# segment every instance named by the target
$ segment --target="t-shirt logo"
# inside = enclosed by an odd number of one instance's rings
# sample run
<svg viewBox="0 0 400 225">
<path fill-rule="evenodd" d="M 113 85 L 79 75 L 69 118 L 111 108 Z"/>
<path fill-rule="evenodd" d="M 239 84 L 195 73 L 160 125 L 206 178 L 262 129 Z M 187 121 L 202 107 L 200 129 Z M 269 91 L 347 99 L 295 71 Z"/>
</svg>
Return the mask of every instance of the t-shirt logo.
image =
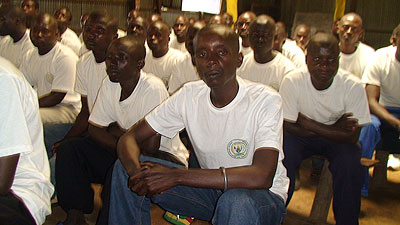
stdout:
<svg viewBox="0 0 400 225">
<path fill-rule="evenodd" d="M 52 83 L 54 79 L 54 77 L 49 71 L 46 75 L 46 79 L 48 82 L 48 83 L 52 84 Z"/>
<path fill-rule="evenodd" d="M 247 157 L 248 153 L 249 146 L 247 141 L 239 139 L 232 139 L 234 140 L 230 141 L 227 147 L 228 154 L 233 158 L 238 159 L 243 159 Z"/>
</svg>

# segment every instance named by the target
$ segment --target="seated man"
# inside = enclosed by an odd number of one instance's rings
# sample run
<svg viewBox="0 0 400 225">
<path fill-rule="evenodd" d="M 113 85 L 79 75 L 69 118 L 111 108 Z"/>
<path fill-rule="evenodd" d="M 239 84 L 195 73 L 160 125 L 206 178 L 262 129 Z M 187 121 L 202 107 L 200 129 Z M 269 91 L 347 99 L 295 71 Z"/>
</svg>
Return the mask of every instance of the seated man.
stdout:
<svg viewBox="0 0 400 225">
<path fill-rule="evenodd" d="M 250 46 L 249 31 L 249 27 L 252 22 L 256 19 L 256 15 L 252 12 L 250 11 L 246 11 L 239 16 L 237 21 L 236 24 L 236 31 L 240 37 L 242 41 L 241 43 L 240 50 L 244 56 L 252 52 L 252 50 Z"/>
<path fill-rule="evenodd" d="M 366 85 L 365 89 L 367 93 L 368 101 L 371 112 L 372 123 L 362 129 L 360 139 L 363 149 L 363 157 L 371 158 L 375 149 L 376 144 L 380 142 L 382 136 L 390 137 L 385 139 L 390 140 L 391 138 L 396 145 L 398 142 L 400 127 L 400 94 L 397 90 L 400 83 L 400 47 L 400 24 L 397 27 L 397 33 L 395 34 L 396 46 L 396 51 L 380 51 L 376 53 L 374 61 L 366 67 L 363 76 L 363 81 Z M 368 185 L 362 190 L 368 194 Z"/>
<path fill-rule="evenodd" d="M 21 8 L 22 8 L 26 15 L 26 25 L 29 30 L 32 27 L 33 23 L 33 21 L 35 18 L 39 13 L 39 0 L 23 0 L 21 4 Z"/>
<path fill-rule="evenodd" d="M 203 81 L 190 82 L 169 98 L 133 127 L 120 139 L 117 150 L 119 158 L 114 167 L 112 178 L 109 224 L 151 224 L 150 209 L 150 201 L 175 214 L 211 221 L 215 224 L 281 224 L 286 212 L 285 205 L 288 183 L 285 169 L 282 163 L 282 122 L 281 97 L 269 87 L 244 80 L 236 76 L 236 68 L 240 66 L 242 59 L 239 49 L 238 35 L 230 28 L 224 25 L 210 25 L 199 31 L 194 41 L 195 57 L 197 69 Z M 139 162 L 139 155 L 145 153 L 144 149 L 137 147 L 146 139 L 158 133 L 171 138 L 184 128 L 187 130 L 202 169 L 169 168 L 178 165 L 148 157 L 142 157 L 142 163 Z M 129 178 L 129 187 L 126 185 Z"/>
<path fill-rule="evenodd" d="M 301 24 L 297 25 L 295 30 L 294 32 L 294 36 L 293 36 L 297 46 L 300 47 L 304 53 L 306 49 L 311 37 L 311 30 L 309 26 L 305 24 Z"/>
<path fill-rule="evenodd" d="M 339 65 L 340 69 L 346 70 L 361 79 L 365 68 L 368 64 L 374 55 L 375 50 L 371 47 L 359 41 L 363 33 L 362 20 L 358 14 L 354 13 L 348 13 L 341 18 L 338 25 L 338 32 L 340 43 L 340 60 Z"/>
<path fill-rule="evenodd" d="M 72 17 L 70 10 L 64 7 L 57 10 L 56 11 L 54 15 L 56 18 L 58 22 L 58 28 L 60 33 L 61 43 L 69 47 L 78 55 L 81 47 L 81 43 L 76 33 L 68 27 L 71 25 Z"/>
<path fill-rule="evenodd" d="M 185 39 L 189 24 L 187 17 L 183 16 L 185 15 L 181 15 L 176 18 L 176 19 L 173 26 L 173 29 L 175 37 L 171 40 L 170 41 L 170 47 L 178 50 L 183 53 L 186 53 L 187 51 L 185 45 Z"/>
<path fill-rule="evenodd" d="M 29 82 L 37 91 L 39 99 L 39 103 L 41 118 L 44 125 L 46 146 L 49 156 L 51 155 L 51 145 L 59 139 L 49 141 L 47 129 L 51 128 L 52 132 L 59 132 L 61 137 L 65 135 L 74 122 L 80 110 L 80 96 L 74 90 L 76 71 L 76 65 L 78 58 L 72 50 L 57 41 L 59 34 L 57 24 L 57 20 L 52 16 L 48 14 L 40 14 L 33 22 L 30 32 L 30 37 L 36 48 L 29 51 L 24 57 L 21 63 L 21 70 Z"/>
<path fill-rule="evenodd" d="M 26 16 L 22 9 L 19 7 L 11 5 L 6 6 L 2 6 L 0 9 L 0 36 L 10 35 L 4 39 L 0 45 L 0 56 L 4 57 L 10 61 L 18 68 L 19 68 L 23 57 L 28 51 L 34 48 L 34 47 L 29 36 L 29 31 L 26 26 Z"/>
<path fill-rule="evenodd" d="M 180 64 L 183 59 L 183 53 L 175 49 L 169 47 L 169 41 L 170 29 L 163 21 L 157 21 L 149 25 L 147 32 L 147 44 L 151 50 L 151 54 L 146 54 L 146 63 L 143 69 L 144 72 L 151 73 L 160 78 L 164 83 L 167 88 L 168 86 L 168 82 L 174 68 L 175 67 Z"/>
<path fill-rule="evenodd" d="M 81 101 L 82 107 L 73 126 L 64 137 L 55 137 L 51 138 L 57 140 L 63 138 L 62 141 L 69 138 L 83 136 L 87 130 L 89 114 L 92 110 L 100 88 L 103 81 L 107 75 L 105 62 L 106 58 L 106 51 L 111 41 L 117 38 L 117 21 L 105 10 L 99 10 L 91 12 L 84 26 L 84 43 L 91 51 L 81 56 L 76 66 L 77 70 L 75 87 L 75 91 L 81 94 Z M 59 143 L 54 146 L 53 150 L 58 147 Z M 50 133 L 48 136 L 55 135 Z"/>
<path fill-rule="evenodd" d="M 184 56 L 183 61 L 177 66 L 175 68 L 172 73 L 168 84 L 169 84 L 168 90 L 170 94 L 174 93 L 177 90 L 185 83 L 196 80 L 200 79 L 196 70 L 194 62 L 194 57 L 193 40 L 198 31 L 202 29 L 206 24 L 201 21 L 196 21 L 193 25 L 189 26 L 186 35 L 185 46 L 188 52 Z"/>
<path fill-rule="evenodd" d="M 300 47 L 299 48 L 296 44 L 292 44 L 289 42 L 294 42 L 287 38 L 287 34 L 284 23 L 283 25 L 283 22 L 277 22 L 276 25 L 276 31 L 275 36 L 274 45 L 273 49 L 280 52 L 290 60 L 291 60 L 294 65 L 298 68 L 300 68 L 306 66 L 304 53 Z"/>
<path fill-rule="evenodd" d="M 67 212 L 67 218 L 64 224 L 85 224 L 84 213 L 91 213 L 93 209 L 93 191 L 89 183 L 104 183 L 108 171 L 117 159 L 116 146 L 119 138 L 125 131 L 168 97 L 168 93 L 160 79 L 140 71 L 144 65 L 145 52 L 144 43 L 140 40 L 127 36 L 113 41 L 108 48 L 106 58 L 106 70 L 108 75 L 104 80 L 89 118 L 89 137 L 68 139 L 62 143 L 57 151 L 56 172 L 56 181 L 57 194 L 60 206 Z M 146 155 L 167 159 L 187 166 L 188 153 L 177 135 L 172 139 L 165 138 L 158 135 L 149 138 L 144 146 Z"/>
<path fill-rule="evenodd" d="M 50 199 L 54 189 L 49 180 L 50 171 L 43 140 L 43 132 L 39 112 L 39 108 L 36 94 L 22 74 L 13 64 L 5 59 L 0 57 L 0 118 L 1 122 L 0 131 L 0 224 L 12 225 L 17 224 L 30 225 L 43 224 L 47 215 L 51 214 Z"/>
<path fill-rule="evenodd" d="M 273 48 L 275 33 L 275 22 L 270 16 L 264 15 L 259 15 L 250 25 L 249 31 L 250 41 L 250 45 L 253 51 L 244 57 L 243 63 L 237 72 L 238 75 L 253 82 L 258 82 L 269 86 L 278 91 L 283 78 L 289 73 L 295 69 L 294 64 L 288 59 L 280 53 L 272 49 Z"/>
<path fill-rule="evenodd" d="M 337 39 L 329 34 L 319 33 L 313 36 L 307 48 L 307 67 L 302 70 L 297 70 L 285 77 L 281 86 L 280 93 L 283 99 L 284 129 L 284 147 L 285 157 L 284 162 L 290 179 L 289 200 L 294 190 L 296 169 L 304 159 L 314 155 L 324 155 L 330 162 L 329 168 L 333 177 L 333 209 L 337 225 L 358 224 L 358 217 L 360 210 L 361 197 L 360 193 L 363 180 L 363 171 L 360 162 L 360 148 L 358 144 L 358 139 L 361 126 L 370 122 L 370 118 L 366 96 L 363 86 L 359 79 L 345 71 L 339 69 L 339 48 Z"/>
</svg>

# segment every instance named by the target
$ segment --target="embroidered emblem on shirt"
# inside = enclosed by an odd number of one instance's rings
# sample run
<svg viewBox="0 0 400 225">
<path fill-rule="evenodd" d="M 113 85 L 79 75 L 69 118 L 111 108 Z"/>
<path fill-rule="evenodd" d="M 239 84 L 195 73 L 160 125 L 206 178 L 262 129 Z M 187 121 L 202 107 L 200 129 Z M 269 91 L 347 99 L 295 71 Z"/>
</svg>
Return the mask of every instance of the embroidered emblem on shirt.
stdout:
<svg viewBox="0 0 400 225">
<path fill-rule="evenodd" d="M 238 159 L 242 159 L 246 158 L 248 154 L 248 150 L 249 146 L 247 141 L 239 139 L 232 139 L 234 140 L 230 141 L 227 147 L 228 154 L 233 158 Z"/>
<path fill-rule="evenodd" d="M 46 75 L 46 79 L 51 85 L 54 79 L 54 76 L 50 73 L 47 73 Z"/>
</svg>

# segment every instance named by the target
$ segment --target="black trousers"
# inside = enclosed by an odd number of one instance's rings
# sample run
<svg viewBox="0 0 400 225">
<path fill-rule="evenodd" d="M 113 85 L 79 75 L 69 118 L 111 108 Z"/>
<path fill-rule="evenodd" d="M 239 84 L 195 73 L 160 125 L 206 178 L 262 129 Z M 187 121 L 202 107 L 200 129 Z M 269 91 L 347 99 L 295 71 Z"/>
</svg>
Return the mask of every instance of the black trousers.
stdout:
<svg viewBox="0 0 400 225">
<path fill-rule="evenodd" d="M 19 198 L 12 193 L 11 192 L 6 195 L 0 195 L 0 225 L 22 225 L 20 224 L 29 225 L 35 225 L 36 223 L 34 219 L 25 205 L 20 198 Z"/>
<path fill-rule="evenodd" d="M 72 209 L 80 210 L 87 215 L 93 211 L 94 192 L 91 187 L 91 183 L 104 184 L 108 171 L 113 165 L 117 158 L 115 150 L 108 148 L 89 137 L 80 137 L 78 138 L 72 138 L 64 142 L 57 151 L 56 164 L 56 183 L 57 195 L 60 206 L 67 212 Z"/>
</svg>

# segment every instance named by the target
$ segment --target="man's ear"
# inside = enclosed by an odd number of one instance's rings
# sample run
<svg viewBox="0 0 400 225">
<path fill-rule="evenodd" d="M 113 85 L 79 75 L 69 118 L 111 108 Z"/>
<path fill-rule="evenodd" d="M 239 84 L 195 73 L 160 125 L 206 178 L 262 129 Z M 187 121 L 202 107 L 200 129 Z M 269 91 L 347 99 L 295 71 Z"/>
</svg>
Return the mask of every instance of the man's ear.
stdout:
<svg viewBox="0 0 400 225">
<path fill-rule="evenodd" d="M 239 52 L 238 55 L 238 59 L 237 57 L 238 62 L 237 67 L 238 69 L 242 64 L 243 60 L 243 56 L 242 52 Z"/>
<path fill-rule="evenodd" d="M 145 59 L 140 59 L 139 61 L 138 59 L 137 67 L 139 71 L 145 66 Z"/>
</svg>

